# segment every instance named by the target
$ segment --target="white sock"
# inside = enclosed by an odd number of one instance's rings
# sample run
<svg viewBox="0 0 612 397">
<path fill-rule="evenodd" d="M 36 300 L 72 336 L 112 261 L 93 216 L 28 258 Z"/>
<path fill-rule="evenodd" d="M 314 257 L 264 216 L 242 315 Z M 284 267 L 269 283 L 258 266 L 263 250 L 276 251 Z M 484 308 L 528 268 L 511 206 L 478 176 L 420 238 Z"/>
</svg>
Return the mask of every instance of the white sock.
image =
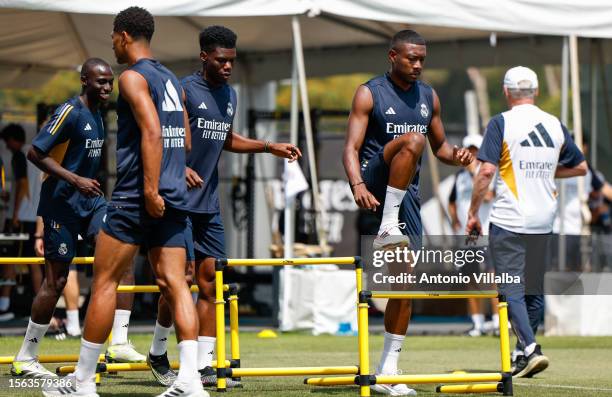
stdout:
<svg viewBox="0 0 612 397">
<path fill-rule="evenodd" d="M 401 335 L 391 334 L 385 331 L 384 336 L 384 345 L 380 363 L 378 369 L 381 374 L 397 374 L 397 367 L 399 356 L 405 336 Z"/>
<path fill-rule="evenodd" d="M 533 353 L 536 347 L 536 343 L 534 342 L 532 343 L 526 347 L 525 346 L 524 353 L 526 357 L 527 357 Z"/>
<path fill-rule="evenodd" d="M 495 328 L 499 328 L 499 314 L 493 314 L 492 317 L 492 321 Z"/>
<path fill-rule="evenodd" d="M 153 355 L 158 356 L 162 355 L 167 352 L 168 338 L 172 327 L 165 328 L 156 321 L 154 332 L 150 353 Z"/>
<path fill-rule="evenodd" d="M 482 330 L 484 325 L 484 319 L 485 319 L 483 314 L 472 314 L 471 317 L 472 321 L 474 325 L 474 328 L 478 330 Z"/>
<path fill-rule="evenodd" d="M 66 327 L 67 332 L 71 335 L 80 335 L 81 333 L 79 317 L 79 309 L 73 310 L 66 310 L 66 314 L 67 318 Z"/>
<path fill-rule="evenodd" d="M 514 362 L 519 355 L 524 355 L 524 351 L 519 349 L 515 347 L 511 354 L 511 360 Z"/>
<path fill-rule="evenodd" d="M 198 350 L 198 343 L 194 340 L 184 340 L 178 344 L 179 356 L 179 363 L 180 365 L 177 377 L 177 382 L 190 383 L 197 379 L 199 380 L 199 373 L 197 372 Z"/>
<path fill-rule="evenodd" d="M 78 363 L 75 371 L 75 375 L 78 383 L 84 383 L 93 382 L 95 377 L 97 363 L 103 344 L 100 344 L 87 341 L 82 338 L 81 341 L 81 346 Z"/>
<path fill-rule="evenodd" d="M 24 339 L 20 350 L 15 358 L 15 361 L 25 361 L 34 359 L 38 354 L 39 346 L 50 324 L 39 324 L 35 323 L 30 319 Z"/>
<path fill-rule="evenodd" d="M 128 343 L 128 330 L 131 312 L 127 310 L 115 310 L 115 313 L 112 331 L 112 345 L 124 344 Z"/>
<path fill-rule="evenodd" d="M 10 297 L 0 297 L 0 311 L 5 311 L 9 309 L 10 303 Z"/>
<path fill-rule="evenodd" d="M 203 369 L 208 366 L 212 366 L 212 361 L 214 356 L 216 344 L 216 337 L 198 336 L 198 370 Z"/>
<path fill-rule="evenodd" d="M 391 226 L 396 225 L 399 221 L 399 210 L 403 199 L 406 193 L 406 190 L 402 190 L 389 186 L 387 186 L 384 206 L 381 224 L 379 228 L 379 234 L 383 233 L 386 230 Z"/>
</svg>

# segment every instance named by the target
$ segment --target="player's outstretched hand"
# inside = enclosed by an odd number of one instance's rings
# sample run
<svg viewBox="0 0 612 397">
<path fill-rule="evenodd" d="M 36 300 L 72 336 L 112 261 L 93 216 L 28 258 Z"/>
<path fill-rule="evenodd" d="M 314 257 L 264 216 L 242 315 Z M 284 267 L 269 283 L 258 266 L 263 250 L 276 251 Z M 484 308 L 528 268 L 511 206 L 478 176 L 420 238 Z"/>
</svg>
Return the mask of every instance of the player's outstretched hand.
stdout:
<svg viewBox="0 0 612 397">
<path fill-rule="evenodd" d="M 467 148 L 458 148 L 456 145 L 453 149 L 453 156 L 454 160 L 460 164 L 462 166 L 466 166 L 470 164 L 474 161 L 474 157 Z"/>
<path fill-rule="evenodd" d="M 156 193 L 150 195 L 146 194 L 144 195 L 145 201 L 145 207 L 149 215 L 155 218 L 160 218 L 164 215 L 165 209 L 165 203 L 162 197 L 156 192 Z"/>
<path fill-rule="evenodd" d="M 269 143 L 269 152 L 278 157 L 285 158 L 289 159 L 289 162 L 293 162 L 302 156 L 300 149 L 296 146 L 292 144 L 288 143 Z"/>
<path fill-rule="evenodd" d="M 203 180 L 194 170 L 189 167 L 186 167 L 185 171 L 186 177 L 186 181 L 189 189 L 196 188 L 202 188 L 203 184 Z"/>
<path fill-rule="evenodd" d="M 355 185 L 352 190 L 355 201 L 357 205 L 361 208 L 370 210 L 375 211 L 380 204 L 373 194 L 368 190 L 364 183 L 360 183 Z"/>
<path fill-rule="evenodd" d="M 79 192 L 86 196 L 86 197 L 103 196 L 104 194 L 100 188 L 100 184 L 97 180 L 78 176 L 76 177 L 73 184 L 75 188 L 79 190 Z"/>
<path fill-rule="evenodd" d="M 39 257 L 43 257 L 44 255 L 44 243 L 43 238 L 39 237 L 38 236 L 35 240 L 34 244 L 34 248 L 36 256 Z"/>
</svg>

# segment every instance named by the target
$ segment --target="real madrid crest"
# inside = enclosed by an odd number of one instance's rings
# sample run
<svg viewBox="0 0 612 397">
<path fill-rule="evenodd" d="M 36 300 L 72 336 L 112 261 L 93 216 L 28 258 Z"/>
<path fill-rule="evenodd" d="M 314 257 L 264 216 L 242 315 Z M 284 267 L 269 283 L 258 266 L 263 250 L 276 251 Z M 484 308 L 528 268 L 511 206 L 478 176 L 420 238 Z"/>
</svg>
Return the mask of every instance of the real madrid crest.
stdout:
<svg viewBox="0 0 612 397">
<path fill-rule="evenodd" d="M 420 112 L 422 117 L 427 118 L 429 114 L 429 111 L 427 107 L 423 102 L 421 105 Z"/>
<path fill-rule="evenodd" d="M 232 115 L 233 117 L 233 111 L 234 113 L 233 107 L 231 103 L 232 102 L 228 102 L 227 109 L 227 115 L 231 117 Z"/>
</svg>

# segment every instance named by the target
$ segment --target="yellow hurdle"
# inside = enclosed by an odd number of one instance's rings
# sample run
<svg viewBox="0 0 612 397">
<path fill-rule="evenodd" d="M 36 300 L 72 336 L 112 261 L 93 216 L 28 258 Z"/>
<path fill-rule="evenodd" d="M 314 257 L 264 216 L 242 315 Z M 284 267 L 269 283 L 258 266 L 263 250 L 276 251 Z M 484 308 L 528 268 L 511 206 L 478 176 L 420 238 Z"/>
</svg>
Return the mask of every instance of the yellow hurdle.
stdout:
<svg viewBox="0 0 612 397">
<path fill-rule="evenodd" d="M 34 257 L 25 257 L 21 258 L 13 257 L 6 257 L 4 258 L 0 258 L 0 265 L 42 265 L 46 262 L 44 258 Z M 75 257 L 71 263 L 72 264 L 93 264 L 94 260 L 94 257 Z"/>
<path fill-rule="evenodd" d="M 296 376 L 319 375 L 334 375 L 357 374 L 360 369 L 356 366 L 303 367 L 267 368 L 240 368 L 240 357 L 238 327 L 238 312 L 237 295 L 230 290 L 228 300 L 230 304 L 230 331 L 232 351 L 231 364 L 236 368 L 230 368 L 223 366 L 217 367 L 217 391 L 222 392 L 226 391 L 227 383 L 226 379 L 231 377 L 236 378 L 244 376 Z M 216 304 L 216 320 L 217 338 L 216 342 L 217 360 L 226 361 L 225 330 L 225 313 L 224 298 L 218 287 L 223 284 L 223 271 L 226 266 L 289 266 L 334 264 L 339 265 L 355 265 L 357 285 L 361 289 L 361 259 L 357 257 L 336 257 L 334 258 L 302 258 L 280 259 L 275 258 L 261 259 L 217 259 L 215 266 Z"/>
<path fill-rule="evenodd" d="M 56 363 L 77 362 L 79 357 L 78 355 L 74 354 L 61 354 L 59 355 L 39 355 L 38 359 L 40 363 Z M 14 360 L 14 356 L 2 356 L 0 359 L 0 364 L 12 364 L 13 360 Z M 104 354 L 99 355 L 99 360 L 104 360 L 105 358 Z"/>
<path fill-rule="evenodd" d="M 503 383 L 481 383 L 479 384 L 455 385 L 444 385 L 436 387 L 436 392 L 441 393 L 486 393 L 503 392 Z"/>
<path fill-rule="evenodd" d="M 97 368 L 97 372 L 121 372 L 142 371 L 146 371 L 151 370 L 147 363 L 99 363 Z M 67 374 L 75 372 L 76 366 L 74 365 L 69 365 L 67 366 L 61 366 L 56 369 L 56 374 Z M 179 361 L 172 361 L 169 366 L 173 369 L 179 369 Z M 216 368 L 216 360 L 212 360 L 212 366 Z M 230 365 L 230 362 L 226 360 L 226 365 Z"/>
</svg>

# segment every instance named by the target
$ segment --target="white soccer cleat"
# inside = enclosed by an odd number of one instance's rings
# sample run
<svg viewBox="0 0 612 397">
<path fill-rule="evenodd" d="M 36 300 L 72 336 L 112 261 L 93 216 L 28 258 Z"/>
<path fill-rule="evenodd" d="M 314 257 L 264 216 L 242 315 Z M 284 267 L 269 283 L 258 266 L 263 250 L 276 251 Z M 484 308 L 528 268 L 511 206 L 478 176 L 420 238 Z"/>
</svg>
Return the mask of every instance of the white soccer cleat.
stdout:
<svg viewBox="0 0 612 397">
<path fill-rule="evenodd" d="M 156 397 L 210 397 L 209 393 L 204 390 L 201 382 L 199 377 L 189 384 L 177 381 L 176 381 L 163 393 Z"/>
<path fill-rule="evenodd" d="M 37 358 L 25 361 L 14 361 L 11 365 L 10 371 L 12 376 L 18 377 L 33 378 L 37 379 L 50 378 L 58 378 L 58 376 L 52 372 L 48 370 L 38 362 Z"/>
<path fill-rule="evenodd" d="M 376 238 L 374 239 L 373 246 L 373 250 L 385 250 L 392 249 L 396 247 L 406 247 L 410 245 L 410 240 L 408 236 L 402 234 L 401 229 L 404 229 L 406 225 L 405 223 L 400 223 L 384 228 L 382 232 L 380 231 Z"/>
<path fill-rule="evenodd" d="M 61 397 L 65 396 L 88 397 L 99 397 L 96 391 L 96 386 L 93 378 L 88 382 L 78 383 L 74 374 L 71 374 L 56 381 L 54 387 L 43 388 L 42 392 L 45 397 Z"/>
<path fill-rule="evenodd" d="M 106 362 L 111 363 L 142 363 L 146 362 L 146 356 L 143 355 L 137 352 L 134 347 L 131 343 L 121 344 L 113 345 L 109 346 L 105 354 L 105 358 Z"/>
</svg>

